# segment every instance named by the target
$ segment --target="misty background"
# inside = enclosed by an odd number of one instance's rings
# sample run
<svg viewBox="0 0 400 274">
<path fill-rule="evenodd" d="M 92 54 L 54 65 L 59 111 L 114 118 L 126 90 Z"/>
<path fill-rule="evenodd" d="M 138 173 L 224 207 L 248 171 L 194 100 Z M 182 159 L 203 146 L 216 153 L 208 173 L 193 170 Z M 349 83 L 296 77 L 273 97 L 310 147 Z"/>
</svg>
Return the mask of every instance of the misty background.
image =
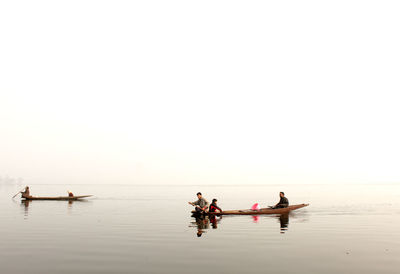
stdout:
<svg viewBox="0 0 400 274">
<path fill-rule="evenodd" d="M 1 1 L 0 6 L 0 173 L 3 184 L 7 179 L 28 184 L 206 184 L 371 183 L 400 183 L 400 141 L 399 118 L 400 32 L 399 2 L 392 1 L 116 1 Z"/>
</svg>

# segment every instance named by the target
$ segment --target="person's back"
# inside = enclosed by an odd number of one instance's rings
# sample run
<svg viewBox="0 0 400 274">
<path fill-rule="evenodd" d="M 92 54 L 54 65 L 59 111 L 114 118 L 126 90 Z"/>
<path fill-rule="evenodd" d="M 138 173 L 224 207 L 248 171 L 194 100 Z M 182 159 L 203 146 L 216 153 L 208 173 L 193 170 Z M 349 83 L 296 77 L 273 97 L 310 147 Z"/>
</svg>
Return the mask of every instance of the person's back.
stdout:
<svg viewBox="0 0 400 274">
<path fill-rule="evenodd" d="M 285 197 L 281 197 L 279 202 L 278 204 L 284 207 L 287 207 L 289 204 L 289 202 L 287 198 Z"/>
<path fill-rule="evenodd" d="M 222 209 L 217 206 L 217 199 L 213 199 L 211 205 L 210 203 L 209 212 L 222 212 Z"/>
<path fill-rule="evenodd" d="M 26 186 L 24 191 L 22 192 L 21 193 L 21 194 L 23 198 L 30 197 L 30 191 L 28 186 Z"/>
</svg>

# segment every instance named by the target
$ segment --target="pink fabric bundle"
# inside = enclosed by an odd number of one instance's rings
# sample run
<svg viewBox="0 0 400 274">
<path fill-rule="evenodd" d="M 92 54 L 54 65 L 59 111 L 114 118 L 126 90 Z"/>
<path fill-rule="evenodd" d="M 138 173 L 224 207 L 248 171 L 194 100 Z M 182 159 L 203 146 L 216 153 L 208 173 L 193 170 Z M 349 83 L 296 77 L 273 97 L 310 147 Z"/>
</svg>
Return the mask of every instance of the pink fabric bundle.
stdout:
<svg viewBox="0 0 400 274">
<path fill-rule="evenodd" d="M 255 211 L 257 210 L 260 210 L 260 207 L 258 203 L 256 203 L 250 208 Z"/>
</svg>

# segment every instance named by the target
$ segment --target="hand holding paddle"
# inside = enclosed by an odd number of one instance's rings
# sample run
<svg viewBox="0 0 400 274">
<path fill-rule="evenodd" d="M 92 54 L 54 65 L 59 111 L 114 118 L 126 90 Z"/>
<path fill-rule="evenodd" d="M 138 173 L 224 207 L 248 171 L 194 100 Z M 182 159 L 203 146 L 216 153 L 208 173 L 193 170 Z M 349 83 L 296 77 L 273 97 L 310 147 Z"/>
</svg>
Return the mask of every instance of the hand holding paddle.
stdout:
<svg viewBox="0 0 400 274">
<path fill-rule="evenodd" d="M 12 199 L 16 197 L 18 194 L 22 193 L 24 189 L 20 191 L 12 197 Z"/>
</svg>

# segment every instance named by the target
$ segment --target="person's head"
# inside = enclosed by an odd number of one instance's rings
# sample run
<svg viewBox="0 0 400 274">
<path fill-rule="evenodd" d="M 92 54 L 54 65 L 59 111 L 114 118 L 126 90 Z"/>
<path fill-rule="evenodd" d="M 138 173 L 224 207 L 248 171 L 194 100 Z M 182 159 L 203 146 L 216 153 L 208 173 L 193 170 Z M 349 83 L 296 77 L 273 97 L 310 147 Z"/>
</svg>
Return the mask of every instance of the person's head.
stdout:
<svg viewBox="0 0 400 274">
<path fill-rule="evenodd" d="M 212 202 L 214 204 L 218 203 L 217 202 L 217 199 L 213 199 Z"/>
<path fill-rule="evenodd" d="M 25 189 L 28 190 L 29 188 L 29 186 L 26 186 Z"/>
<path fill-rule="evenodd" d="M 285 195 L 284 192 L 280 192 L 279 196 L 282 197 L 286 196 Z"/>
<path fill-rule="evenodd" d="M 200 192 L 199 193 L 198 191 L 197 196 L 200 200 L 202 197 L 202 193 Z"/>
</svg>

